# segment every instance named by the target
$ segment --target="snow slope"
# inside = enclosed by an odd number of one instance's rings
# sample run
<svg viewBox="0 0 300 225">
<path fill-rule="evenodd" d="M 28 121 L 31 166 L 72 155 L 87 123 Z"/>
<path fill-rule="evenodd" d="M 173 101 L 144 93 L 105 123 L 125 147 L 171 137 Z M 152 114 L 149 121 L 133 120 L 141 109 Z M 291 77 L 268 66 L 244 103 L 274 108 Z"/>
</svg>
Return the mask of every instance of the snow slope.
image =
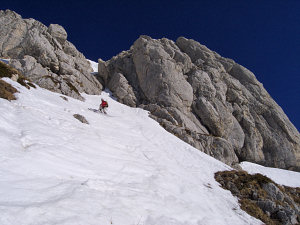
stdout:
<svg viewBox="0 0 300 225">
<path fill-rule="evenodd" d="M 86 101 L 82 102 L 71 98 L 66 102 L 59 95 L 40 88 L 29 90 L 8 79 L 4 79 L 20 91 L 17 101 L 9 102 L 0 98 L 0 225 L 45 225 L 49 224 L 72 225 L 103 225 L 107 224 L 130 225 L 142 224 L 147 225 L 240 224 L 260 224 L 262 223 L 239 209 L 237 200 L 227 191 L 222 189 L 214 179 L 215 171 L 231 169 L 224 164 L 195 149 L 167 132 L 156 122 L 148 117 L 148 113 L 140 109 L 130 108 L 115 101 L 106 92 L 99 96 L 91 96 L 85 95 Z M 97 108 L 101 97 L 108 99 L 109 107 L 107 116 L 89 111 L 88 107 Z M 89 121 L 89 125 L 81 123 L 72 116 L 76 113 L 82 114 Z"/>
<path fill-rule="evenodd" d="M 300 187 L 300 173 L 298 172 L 290 171 L 276 168 L 272 168 L 266 167 L 252 163 L 248 162 L 243 162 L 240 164 L 243 170 L 245 170 L 250 174 L 260 173 L 268 177 L 278 184 L 293 187 Z"/>
<path fill-rule="evenodd" d="M 98 72 L 98 63 L 91 60 L 88 60 L 90 63 L 93 70 L 93 72 Z"/>
<path fill-rule="evenodd" d="M 115 101 L 105 92 L 100 96 L 92 96 L 84 95 L 87 101 L 83 102 L 70 98 L 66 102 L 59 95 L 40 88 L 28 90 L 17 83 L 4 78 L 21 92 L 17 94 L 18 100 L 10 102 L 0 98 L 0 225 L 104 225 L 108 224 L 125 225 L 223 225 L 261 224 L 263 223 L 240 210 L 237 200 L 230 192 L 222 189 L 214 179 L 214 173 L 221 170 L 228 170 L 230 167 L 199 151 L 167 132 L 156 122 L 148 117 L 148 112 L 140 109 L 130 108 Z M 93 113 L 87 108 L 98 108 L 101 97 L 107 99 L 109 104 L 108 115 Z M 72 116 L 76 113 L 81 114 L 89 121 L 89 125 L 81 123 Z"/>
</svg>

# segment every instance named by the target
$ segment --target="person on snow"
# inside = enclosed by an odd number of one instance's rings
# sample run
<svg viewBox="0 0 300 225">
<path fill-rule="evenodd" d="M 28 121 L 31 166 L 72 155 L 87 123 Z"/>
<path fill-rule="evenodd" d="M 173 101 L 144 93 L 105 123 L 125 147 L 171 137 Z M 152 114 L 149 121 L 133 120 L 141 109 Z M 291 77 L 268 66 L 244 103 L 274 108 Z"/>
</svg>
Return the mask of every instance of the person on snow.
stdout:
<svg viewBox="0 0 300 225">
<path fill-rule="evenodd" d="M 107 100 L 106 102 L 102 97 L 101 99 L 101 103 L 99 107 L 99 111 L 106 114 L 106 111 L 105 110 L 108 106 Z"/>
</svg>

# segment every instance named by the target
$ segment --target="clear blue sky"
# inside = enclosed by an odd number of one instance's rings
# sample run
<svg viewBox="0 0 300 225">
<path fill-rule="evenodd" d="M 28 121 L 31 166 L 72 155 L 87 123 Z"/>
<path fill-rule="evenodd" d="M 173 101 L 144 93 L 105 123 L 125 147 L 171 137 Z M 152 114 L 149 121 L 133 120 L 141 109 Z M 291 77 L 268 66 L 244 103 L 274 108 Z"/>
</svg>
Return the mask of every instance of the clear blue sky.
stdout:
<svg viewBox="0 0 300 225">
<path fill-rule="evenodd" d="M 165 37 L 174 40 L 181 36 L 196 40 L 225 57 L 231 58 L 252 71 L 274 99 L 283 109 L 295 126 L 300 130 L 300 4 L 300 0 L 225 0 L 171 1 L 155 0 L 141 1 L 89 0 L 82 1 L 56 0 L 51 1 L 21 0 L 12 0 L 6 1 L 0 0 L 0 9 L 11 9 L 22 15 L 23 18 L 34 18 L 48 26 L 51 22 L 62 25 L 68 33 L 68 38 L 86 57 L 95 61 L 99 58 L 106 60 L 124 50 L 128 50 L 132 44 L 140 35 L 145 34 L 155 38 Z"/>
</svg>

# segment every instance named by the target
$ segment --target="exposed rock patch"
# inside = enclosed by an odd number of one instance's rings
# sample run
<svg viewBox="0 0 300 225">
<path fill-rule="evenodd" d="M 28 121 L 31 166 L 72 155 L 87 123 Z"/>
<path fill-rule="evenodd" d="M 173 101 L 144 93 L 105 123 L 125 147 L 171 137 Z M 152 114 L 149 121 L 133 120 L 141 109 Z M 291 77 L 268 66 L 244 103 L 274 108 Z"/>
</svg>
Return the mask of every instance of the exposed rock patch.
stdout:
<svg viewBox="0 0 300 225">
<path fill-rule="evenodd" d="M 0 62 L 0 78 L 6 77 L 9 78 L 14 81 L 19 83 L 23 86 L 24 86 L 29 89 L 30 89 L 30 87 L 36 88 L 34 84 L 31 83 L 29 79 L 24 77 L 24 75 L 14 68 L 1 61 Z"/>
<path fill-rule="evenodd" d="M 60 96 L 63 100 L 68 101 L 68 98 L 64 96 Z"/>
<path fill-rule="evenodd" d="M 268 225 L 283 224 L 288 225 L 300 223 L 300 204 L 299 200 L 300 194 L 300 188 L 295 188 L 280 186 L 268 178 L 260 174 L 251 175 L 245 172 L 239 171 L 225 171 L 215 173 L 215 179 L 221 184 L 224 189 L 230 190 L 233 195 L 238 197 L 242 209 L 251 215 L 261 220 Z"/>
<path fill-rule="evenodd" d="M 24 19 L 15 12 L 8 10 L 4 11 L 0 10 L 0 57 L 7 57 L 11 59 L 10 64 L 24 74 L 25 77 L 29 78 L 41 87 L 82 100 L 84 99 L 79 93 L 84 92 L 90 94 L 101 94 L 102 86 L 95 77 L 90 74 L 92 71 L 90 64 L 82 54 L 78 51 L 74 45 L 67 40 L 67 34 L 65 30 L 62 26 L 56 24 L 52 24 L 48 27 L 33 19 Z"/>
<path fill-rule="evenodd" d="M 241 161 L 245 160 L 264 165 L 300 171 L 300 135 L 279 106 L 273 100 L 251 72 L 232 60 L 224 58 L 195 41 L 181 37 L 175 42 L 164 38 L 157 40 L 142 35 L 131 47 L 129 51 L 124 51 L 106 62 L 99 60 L 98 69 L 99 73 L 98 78 L 104 85 L 109 88 L 119 101 L 128 105 L 143 108 L 151 112 L 151 117 L 155 119 L 167 130 L 202 151 L 230 165 L 234 165 Z"/>
<path fill-rule="evenodd" d="M 1 78 L 7 77 L 14 81 L 19 83 L 29 89 L 30 89 L 30 87 L 36 88 L 34 84 L 33 84 L 27 79 L 17 70 L 11 67 L 5 63 L 1 61 L 0 60 L 0 98 L 6 99 L 10 101 L 12 100 L 16 100 L 16 97 L 13 95 L 18 92 L 16 88 L 15 88 L 11 85 L 3 80 L 1 80 Z"/>
<path fill-rule="evenodd" d="M 14 87 L 3 80 L 0 79 L 0 98 L 1 98 L 5 99 L 9 101 L 14 100 L 16 100 L 16 96 L 15 98 L 14 93 L 15 93 L 19 92 Z"/>
<path fill-rule="evenodd" d="M 80 121 L 82 123 L 89 124 L 89 123 L 84 116 L 83 116 L 79 114 L 74 114 L 73 117 Z"/>
</svg>

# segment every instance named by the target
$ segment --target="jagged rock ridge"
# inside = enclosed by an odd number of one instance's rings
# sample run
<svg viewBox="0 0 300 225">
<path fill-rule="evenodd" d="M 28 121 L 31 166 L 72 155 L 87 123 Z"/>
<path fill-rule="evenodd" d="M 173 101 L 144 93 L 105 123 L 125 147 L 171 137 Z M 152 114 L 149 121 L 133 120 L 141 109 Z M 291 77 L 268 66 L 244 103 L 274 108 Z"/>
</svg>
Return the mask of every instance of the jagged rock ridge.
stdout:
<svg viewBox="0 0 300 225">
<path fill-rule="evenodd" d="M 79 99 L 84 100 L 79 92 L 85 92 L 89 94 L 101 94 L 102 86 L 95 77 L 91 75 L 92 69 L 89 63 L 83 55 L 78 51 L 74 45 L 67 40 L 67 34 L 64 28 L 57 24 L 52 24 L 48 27 L 33 19 L 24 19 L 18 14 L 10 10 L 0 10 L 0 57 L 10 58 L 10 65 L 14 67 L 24 74 L 28 78 L 40 86 L 48 89 L 57 92 Z"/>
<path fill-rule="evenodd" d="M 234 165 L 240 161 L 246 160 L 264 165 L 300 171 L 300 134 L 281 109 L 257 80 L 253 73 L 230 59 L 224 58 L 195 41 L 181 37 L 177 39 L 176 43 L 165 38 L 156 40 L 146 36 L 141 36 L 128 51 L 124 51 L 106 62 L 99 59 L 99 80 L 112 91 L 119 101 L 130 106 L 143 108 L 151 112 L 151 116 L 155 119 L 167 130 L 204 152 L 230 165 Z"/>
</svg>

